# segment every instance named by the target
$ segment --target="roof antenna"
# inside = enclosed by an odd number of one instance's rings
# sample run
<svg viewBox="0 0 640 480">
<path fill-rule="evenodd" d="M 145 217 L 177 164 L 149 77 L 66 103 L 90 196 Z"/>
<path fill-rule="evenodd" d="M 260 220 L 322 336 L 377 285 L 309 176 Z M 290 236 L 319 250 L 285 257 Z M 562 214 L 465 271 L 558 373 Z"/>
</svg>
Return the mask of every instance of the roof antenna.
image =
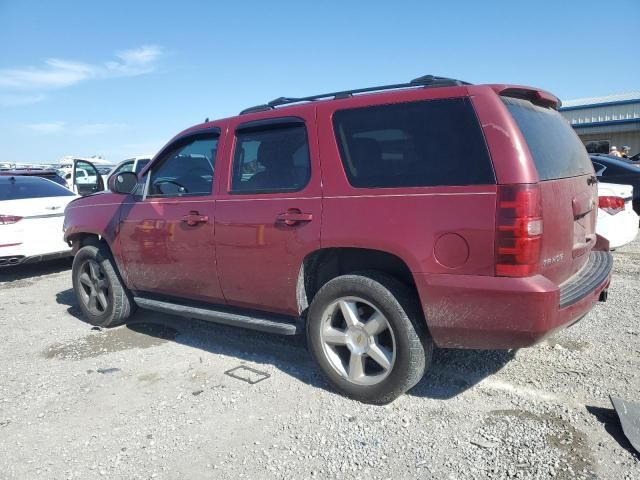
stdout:
<svg viewBox="0 0 640 480">
<path fill-rule="evenodd" d="M 205 123 L 208 123 L 209 121 L 209 117 L 206 117 L 205 119 Z"/>
</svg>

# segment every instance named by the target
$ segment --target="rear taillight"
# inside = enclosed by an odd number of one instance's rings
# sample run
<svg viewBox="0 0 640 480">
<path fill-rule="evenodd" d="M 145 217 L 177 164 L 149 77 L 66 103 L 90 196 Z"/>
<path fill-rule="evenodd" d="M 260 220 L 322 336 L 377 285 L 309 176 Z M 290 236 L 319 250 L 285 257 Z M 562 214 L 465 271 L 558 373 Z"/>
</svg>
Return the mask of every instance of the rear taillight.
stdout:
<svg viewBox="0 0 640 480">
<path fill-rule="evenodd" d="M 503 185 L 498 187 L 496 230 L 496 276 L 521 277 L 529 276 L 538 273 L 540 266 L 540 257 L 543 228 L 541 198 L 539 185 L 519 184 Z"/>
<path fill-rule="evenodd" d="M 3 225 L 16 223 L 22 219 L 24 217 L 9 215 L 4 215 L 0 214 L 0 225 Z"/>
<path fill-rule="evenodd" d="M 599 196 L 599 208 L 603 210 L 607 213 L 611 215 L 615 215 L 625 210 L 625 203 L 623 197 L 611 196 Z"/>
</svg>

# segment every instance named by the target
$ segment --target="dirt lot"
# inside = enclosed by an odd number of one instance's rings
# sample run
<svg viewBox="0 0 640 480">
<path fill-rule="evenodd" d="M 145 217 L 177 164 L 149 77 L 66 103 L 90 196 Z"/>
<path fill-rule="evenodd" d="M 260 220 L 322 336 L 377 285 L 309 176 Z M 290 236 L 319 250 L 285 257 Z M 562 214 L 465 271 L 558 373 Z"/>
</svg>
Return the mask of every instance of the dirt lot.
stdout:
<svg viewBox="0 0 640 480">
<path fill-rule="evenodd" d="M 0 272 L 0 478 L 16 479 L 161 478 L 171 479 L 296 478 L 575 478 L 640 479 L 640 459 L 623 436 L 607 395 L 640 401 L 640 241 L 615 252 L 615 276 L 608 303 L 600 305 L 580 323 L 537 347 L 514 352 L 490 351 L 437 351 L 432 371 L 408 394 L 384 408 L 360 404 L 332 393 L 313 366 L 302 339 L 283 338 L 140 311 L 131 325 L 103 331 L 94 330 L 81 319 L 72 290 L 68 260 Z M 253 385 L 227 376 L 224 372 L 242 364 L 270 374 L 266 379 Z"/>
</svg>

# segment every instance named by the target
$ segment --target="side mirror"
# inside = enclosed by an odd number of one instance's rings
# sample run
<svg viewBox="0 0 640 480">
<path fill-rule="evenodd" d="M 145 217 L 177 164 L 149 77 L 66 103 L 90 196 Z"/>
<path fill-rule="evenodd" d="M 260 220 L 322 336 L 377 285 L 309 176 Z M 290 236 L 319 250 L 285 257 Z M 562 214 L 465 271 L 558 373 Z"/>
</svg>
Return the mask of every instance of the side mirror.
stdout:
<svg viewBox="0 0 640 480">
<path fill-rule="evenodd" d="M 122 172 L 117 174 L 110 176 L 108 180 L 108 187 L 110 191 L 114 193 L 127 195 L 132 193 L 136 187 L 138 183 L 138 178 L 136 174 L 132 172 Z"/>
</svg>

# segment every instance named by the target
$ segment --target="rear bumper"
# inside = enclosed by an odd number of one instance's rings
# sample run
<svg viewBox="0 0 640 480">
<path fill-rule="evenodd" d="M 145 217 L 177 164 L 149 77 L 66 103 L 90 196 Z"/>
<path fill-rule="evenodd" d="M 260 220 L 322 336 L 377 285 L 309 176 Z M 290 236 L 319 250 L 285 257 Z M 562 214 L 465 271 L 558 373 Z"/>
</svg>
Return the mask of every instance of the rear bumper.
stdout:
<svg viewBox="0 0 640 480">
<path fill-rule="evenodd" d="M 0 256 L 0 269 L 4 267 L 8 267 L 25 264 L 35 263 L 43 261 L 73 256 L 71 250 L 66 251 L 43 254 L 27 256 L 20 255 L 6 256 Z"/>
<path fill-rule="evenodd" d="M 33 263 L 46 260 L 64 257 L 72 255 L 72 251 L 68 246 L 61 242 L 49 242 L 49 244 L 41 245 L 24 244 L 24 243 L 4 247 L 0 247 L 0 268 L 29 263 Z"/>
<path fill-rule="evenodd" d="M 513 278 L 482 276 L 414 274 L 430 332 L 437 346 L 448 348 L 501 349 L 519 348 L 533 345 L 554 332 L 575 323 L 588 313 L 609 285 L 611 277 L 612 258 L 608 251 L 591 251 L 589 260 L 583 269 L 560 286 L 541 275 L 524 278 Z"/>
<path fill-rule="evenodd" d="M 596 226 L 598 234 L 608 239 L 612 249 L 621 247 L 633 241 L 636 237 L 638 233 L 639 221 L 639 217 L 632 209 L 628 209 L 614 215 L 611 215 L 599 209 L 597 222 Z"/>
</svg>

